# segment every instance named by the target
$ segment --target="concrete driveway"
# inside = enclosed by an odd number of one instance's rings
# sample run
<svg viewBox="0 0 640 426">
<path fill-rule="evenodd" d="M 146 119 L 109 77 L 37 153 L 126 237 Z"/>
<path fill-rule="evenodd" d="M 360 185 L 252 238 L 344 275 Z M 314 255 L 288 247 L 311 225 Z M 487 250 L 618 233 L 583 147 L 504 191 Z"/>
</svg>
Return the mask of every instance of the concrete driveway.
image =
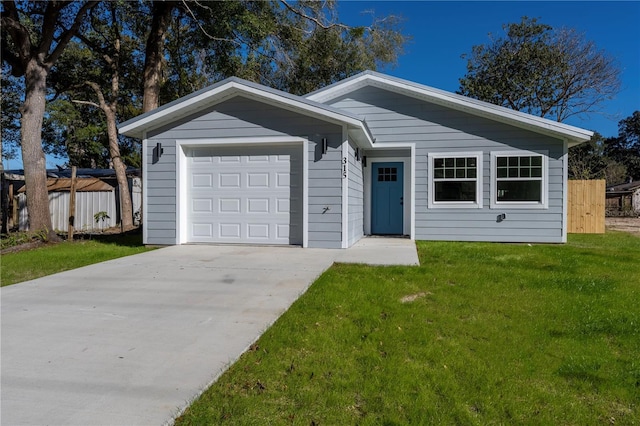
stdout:
<svg viewBox="0 0 640 426">
<path fill-rule="evenodd" d="M 209 246 L 193 245 L 175 246 L 102 263 L 3 288 L 1 296 L 1 424 L 6 425 L 158 425 L 168 423 L 252 344 L 307 288 L 313 281 L 335 261 L 366 263 L 417 263 L 415 245 L 408 241 L 366 240 L 350 250 L 305 249 L 284 247 Z M 396 256 L 390 258 L 390 250 L 395 250 Z"/>
</svg>

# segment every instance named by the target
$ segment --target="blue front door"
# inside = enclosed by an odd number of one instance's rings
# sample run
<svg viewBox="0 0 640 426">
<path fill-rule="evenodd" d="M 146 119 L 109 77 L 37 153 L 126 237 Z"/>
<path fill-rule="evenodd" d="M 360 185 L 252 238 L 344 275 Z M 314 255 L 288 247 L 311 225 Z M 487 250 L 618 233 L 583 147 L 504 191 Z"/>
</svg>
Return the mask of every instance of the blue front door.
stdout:
<svg viewBox="0 0 640 426">
<path fill-rule="evenodd" d="M 403 162 L 372 163 L 372 196 L 371 229 L 372 234 L 385 235 L 403 235 Z"/>
</svg>

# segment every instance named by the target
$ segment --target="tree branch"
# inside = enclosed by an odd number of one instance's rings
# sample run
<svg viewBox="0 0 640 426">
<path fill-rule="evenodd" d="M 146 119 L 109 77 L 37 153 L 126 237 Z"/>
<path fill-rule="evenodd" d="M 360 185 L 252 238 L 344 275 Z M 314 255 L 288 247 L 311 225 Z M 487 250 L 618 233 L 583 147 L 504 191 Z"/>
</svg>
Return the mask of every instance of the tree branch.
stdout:
<svg viewBox="0 0 640 426">
<path fill-rule="evenodd" d="M 343 24 L 338 23 L 326 24 L 323 23 L 317 18 L 310 16 L 301 10 L 296 8 L 292 6 L 285 0 L 280 0 L 280 3 L 284 5 L 288 10 L 309 21 L 314 23 L 318 26 L 326 30 L 333 28 L 340 28 L 344 30 L 349 30 L 352 28 Z"/>
<path fill-rule="evenodd" d="M 29 29 L 23 25 L 20 21 L 17 9 L 14 2 L 4 2 L 5 9 L 1 21 L 3 27 L 7 29 L 16 48 L 17 52 L 12 55 L 20 60 L 24 60 L 30 56 L 30 51 L 32 47 L 30 36 Z M 2 42 L 3 50 L 8 50 L 6 38 L 3 37 Z"/>
<path fill-rule="evenodd" d="M 92 89 L 98 98 L 100 104 L 96 104 L 92 102 L 84 101 L 86 104 L 92 104 L 97 107 L 105 111 L 109 108 L 107 104 L 103 93 L 100 87 L 97 83 L 90 81 L 85 81 L 84 84 Z"/>
<path fill-rule="evenodd" d="M 72 99 L 71 102 L 74 103 L 78 104 L 91 106 L 99 109 L 101 108 L 100 105 L 97 104 L 93 102 L 87 101 L 78 100 Z"/>
<path fill-rule="evenodd" d="M 198 26 L 202 33 L 210 39 L 216 41 L 220 41 L 229 42 L 237 45 L 241 45 L 237 40 L 225 38 L 216 37 L 208 33 L 204 28 L 191 9 L 188 4 L 188 0 L 182 0 L 183 5 L 193 20 Z M 196 4 L 201 5 L 197 1 Z M 211 9 L 208 6 L 207 9 Z"/>
<path fill-rule="evenodd" d="M 70 29 L 64 32 L 54 50 L 49 56 L 46 61 L 49 66 L 53 65 L 64 50 L 71 39 L 77 32 L 79 28 L 83 21 L 84 16 L 88 10 L 98 4 L 98 1 L 89 1 L 84 4 L 75 16 L 73 24 Z"/>
<path fill-rule="evenodd" d="M 42 30 L 42 35 L 41 40 L 37 47 L 39 55 L 47 55 L 54 40 L 56 25 L 61 10 L 66 5 L 62 2 L 50 1 L 46 3 L 46 7 L 43 15 Z"/>
</svg>

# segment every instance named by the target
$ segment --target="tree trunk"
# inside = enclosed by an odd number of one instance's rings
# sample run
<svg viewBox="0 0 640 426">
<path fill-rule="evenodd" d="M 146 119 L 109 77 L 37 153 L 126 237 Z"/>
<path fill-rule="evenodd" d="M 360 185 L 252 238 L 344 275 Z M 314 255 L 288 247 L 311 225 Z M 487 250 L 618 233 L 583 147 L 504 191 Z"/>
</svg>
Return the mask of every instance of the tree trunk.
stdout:
<svg viewBox="0 0 640 426">
<path fill-rule="evenodd" d="M 119 188 L 120 198 L 121 223 L 123 231 L 127 231 L 133 229 L 133 211 L 131 198 L 126 173 L 126 167 L 120 156 L 115 108 L 107 107 L 104 110 L 107 122 L 107 129 L 109 144 L 109 151 L 113 164 Z"/>
<path fill-rule="evenodd" d="M 154 1 L 152 7 L 152 20 L 150 32 L 147 40 L 145 54 L 143 104 L 143 112 L 147 112 L 157 108 L 159 105 L 160 79 L 164 54 L 164 44 L 166 33 L 173 7 L 176 6 L 172 2 Z"/>
<path fill-rule="evenodd" d="M 46 82 L 48 70 L 38 63 L 37 58 L 32 58 L 27 64 L 25 75 L 25 100 L 21 109 L 21 147 L 24 171 L 30 232 L 45 232 L 49 240 L 58 241 L 59 239 L 52 228 L 47 187 L 46 162 L 42 146 L 41 134 L 46 102 Z"/>
</svg>

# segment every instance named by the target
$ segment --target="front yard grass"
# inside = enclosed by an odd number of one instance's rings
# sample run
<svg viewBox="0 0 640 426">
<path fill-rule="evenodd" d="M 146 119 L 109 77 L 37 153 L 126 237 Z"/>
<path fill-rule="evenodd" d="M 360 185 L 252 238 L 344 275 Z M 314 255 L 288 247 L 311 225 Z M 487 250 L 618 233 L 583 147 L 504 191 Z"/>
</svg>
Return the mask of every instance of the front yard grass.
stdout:
<svg viewBox="0 0 640 426">
<path fill-rule="evenodd" d="M 0 260 L 1 267 L 0 278 L 1 287 L 80 267 L 100 262 L 143 252 L 149 250 L 142 243 L 142 236 L 138 233 L 133 234 L 100 236 L 95 239 L 44 245 L 34 249 L 13 253 L 3 254 Z"/>
<path fill-rule="evenodd" d="M 226 424 L 375 425 L 432 424 L 640 424 L 640 237 L 615 232 L 604 235 L 570 235 L 567 245 L 544 245 L 432 242 L 418 242 L 421 267 L 373 267 L 358 265 L 334 265 L 212 386 L 177 421 L 178 425 Z"/>
</svg>

